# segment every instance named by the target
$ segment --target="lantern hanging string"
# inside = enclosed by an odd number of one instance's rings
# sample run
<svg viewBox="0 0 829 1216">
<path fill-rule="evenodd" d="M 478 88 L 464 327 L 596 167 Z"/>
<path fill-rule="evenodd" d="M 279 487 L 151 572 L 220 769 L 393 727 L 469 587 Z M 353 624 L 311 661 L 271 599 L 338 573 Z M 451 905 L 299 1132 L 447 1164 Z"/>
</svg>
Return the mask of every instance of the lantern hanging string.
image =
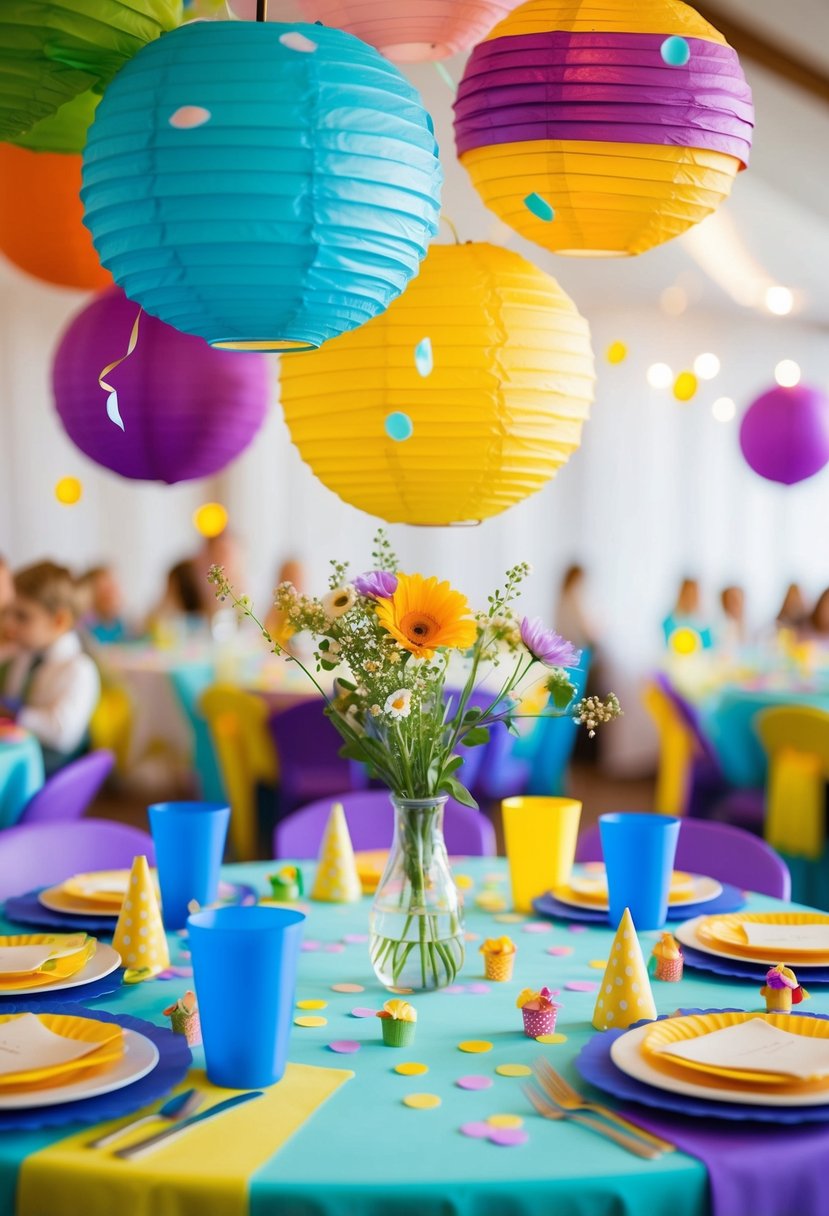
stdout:
<svg viewBox="0 0 829 1216">
<path fill-rule="evenodd" d="M 109 418 L 124 431 L 124 426 L 118 408 L 117 390 L 105 380 L 108 375 L 125 361 L 134 351 L 138 341 L 140 321 L 143 311 L 140 307 L 131 330 L 126 353 L 103 368 L 98 377 L 99 387 L 108 393 L 107 410 Z"/>
<path fill-rule="evenodd" d="M 256 7 L 256 22 L 262 22 L 267 21 L 267 16 L 268 0 L 257 0 Z"/>
<path fill-rule="evenodd" d="M 440 221 L 446 224 L 449 228 L 454 238 L 455 245 L 459 245 L 462 243 L 456 225 L 450 217 L 444 213 L 441 213 L 440 217 Z"/>
</svg>

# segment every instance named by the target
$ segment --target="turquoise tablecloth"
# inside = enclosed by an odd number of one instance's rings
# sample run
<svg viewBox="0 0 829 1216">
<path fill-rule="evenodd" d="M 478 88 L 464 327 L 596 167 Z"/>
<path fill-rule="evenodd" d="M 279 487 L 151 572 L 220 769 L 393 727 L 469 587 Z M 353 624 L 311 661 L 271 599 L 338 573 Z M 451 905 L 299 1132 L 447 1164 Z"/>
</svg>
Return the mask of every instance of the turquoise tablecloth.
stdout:
<svg viewBox="0 0 829 1216">
<path fill-rule="evenodd" d="M 490 985 L 485 995 L 436 993 L 411 997 L 420 1015 L 415 1046 L 400 1051 L 383 1047 L 375 1019 L 355 1019 L 349 1011 L 356 1006 L 379 1008 L 385 998 L 368 965 L 365 943 L 344 943 L 344 936 L 365 932 L 369 901 L 356 905 L 312 905 L 305 936 L 320 947 L 302 954 L 297 999 L 327 999 L 326 1027 L 293 1030 L 290 1059 L 303 1063 L 353 1068 L 356 1074 L 250 1181 L 251 1216 L 551 1216 L 709 1216 L 707 1172 L 700 1162 L 679 1152 L 646 1163 L 575 1124 L 545 1122 L 531 1113 L 518 1079 L 496 1076 L 496 1064 L 530 1063 L 542 1052 L 576 1084 L 580 1083 L 571 1062 L 589 1035 L 595 994 L 566 990 L 567 981 L 599 981 L 602 973 L 588 964 L 605 958 L 613 937 L 608 929 L 591 928 L 578 934 L 559 924 L 542 933 L 525 932 L 523 924 L 506 925 L 470 906 L 467 929 L 480 937 L 510 933 L 519 946 L 515 982 Z M 682 983 L 654 985 L 658 1011 L 667 1013 L 680 1006 L 759 1006 L 755 987 L 687 972 Z M 514 999 L 522 986 L 547 984 L 561 990 L 559 1028 L 567 1042 L 543 1047 L 524 1037 Z M 15 1179 L 22 1158 L 60 1137 L 55 1131 L 0 1136 L 0 1215 L 12 1214 Z M 101 1006 L 163 1021 L 161 1011 L 188 981 L 147 982 L 100 1000 Z M 530 1142 L 519 1148 L 502 1148 L 458 1134 L 460 1125 L 500 1112 L 524 1116 Z M 503 863 L 490 860 L 457 866 L 478 881 L 467 897 L 469 905 L 484 874 L 506 875 Z M 418 1111 L 402 1105 L 403 1096 L 424 1091 L 441 1097 L 440 1108 Z M 483 1092 L 464 1092 L 454 1082 L 468 1073 L 493 1077 L 493 1087 Z M 251 881 L 263 889 L 266 866 L 236 866 L 226 872 L 235 879 Z M 459 982 L 480 983 L 482 971 L 475 939 Z M 336 1056 L 326 1046 L 335 1039 L 357 1039 L 363 1046 L 356 1055 Z M 423 1076 L 399 1077 L 392 1067 L 402 1060 L 424 1062 L 430 1070 Z M 464 1039 L 489 1039 L 494 1049 L 482 1055 L 463 1054 L 456 1045 Z M 366 986 L 361 994 L 341 995 L 330 991 L 334 982 L 354 982 Z M 829 995 L 816 991 L 809 1007 L 829 1013 Z M 546 952 L 550 946 L 572 946 L 573 954 L 557 958 Z M 163 1216 L 180 1216 L 173 1194 L 168 1195 Z M 778 907 L 777 901 L 755 896 L 752 907 Z M 646 951 L 656 934 L 642 935 Z M 83 1177 L 75 1175 L 71 1187 L 83 1187 Z M 774 1162 L 769 1165 L 777 1173 L 786 1163 Z"/>
<path fill-rule="evenodd" d="M 766 772 L 765 755 L 752 725 L 755 716 L 763 710 L 781 706 L 809 706 L 829 712 L 829 690 L 825 685 L 819 689 L 804 690 L 771 688 L 763 689 L 751 689 L 732 686 L 725 686 L 707 698 L 699 707 L 702 727 L 715 749 L 726 777 L 732 784 L 742 787 L 758 788 L 764 784 Z"/>
<path fill-rule="evenodd" d="M 14 741 L 0 740 L 0 829 L 11 826 L 17 822 L 27 802 L 42 785 L 44 780 L 43 758 L 40 746 L 32 735 Z"/>
</svg>

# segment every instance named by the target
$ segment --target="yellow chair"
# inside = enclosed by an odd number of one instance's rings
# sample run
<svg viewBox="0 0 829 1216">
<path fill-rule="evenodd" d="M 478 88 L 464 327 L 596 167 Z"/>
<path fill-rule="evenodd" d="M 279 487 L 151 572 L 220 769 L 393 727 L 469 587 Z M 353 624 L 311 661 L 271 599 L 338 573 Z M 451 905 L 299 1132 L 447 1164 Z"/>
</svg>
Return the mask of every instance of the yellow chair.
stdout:
<svg viewBox="0 0 829 1216">
<path fill-rule="evenodd" d="M 654 806 L 656 812 L 668 815 L 682 817 L 687 813 L 693 777 L 692 771 L 694 759 L 699 753 L 699 748 L 692 732 L 668 697 L 655 682 L 649 682 L 643 690 L 642 701 L 656 727 L 659 740 L 659 757 Z"/>
<path fill-rule="evenodd" d="M 122 775 L 127 771 L 132 734 L 133 718 L 132 702 L 126 689 L 116 684 L 103 683 L 100 698 L 92 717 L 89 728 L 90 741 L 92 750 L 107 749 L 114 753 L 116 760 L 116 771 Z"/>
<path fill-rule="evenodd" d="M 259 784 L 274 786 L 277 780 L 278 770 L 275 750 L 267 728 L 268 708 L 264 700 L 233 685 L 217 684 L 205 690 L 200 700 L 200 708 L 206 719 L 215 750 L 223 783 L 231 808 L 229 836 L 236 861 L 252 860 L 257 856 L 258 836 L 256 791 Z"/>
<path fill-rule="evenodd" d="M 765 838 L 774 848 L 795 856 L 799 855 L 813 860 L 822 857 L 825 845 L 825 822 L 824 817 L 825 785 L 829 778 L 829 713 L 813 708 L 792 706 L 768 709 L 758 714 L 753 723 L 768 757 L 766 800 Z"/>
</svg>

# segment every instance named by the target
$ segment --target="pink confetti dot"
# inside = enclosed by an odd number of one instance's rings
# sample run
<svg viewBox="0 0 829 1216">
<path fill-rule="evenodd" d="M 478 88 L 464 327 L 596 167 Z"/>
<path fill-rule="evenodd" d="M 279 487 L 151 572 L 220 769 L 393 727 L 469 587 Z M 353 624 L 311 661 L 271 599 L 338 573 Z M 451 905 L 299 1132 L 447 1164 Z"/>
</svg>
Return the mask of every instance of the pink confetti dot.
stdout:
<svg viewBox="0 0 829 1216">
<path fill-rule="evenodd" d="M 466 986 L 466 991 L 471 994 L 478 995 L 485 995 L 490 993 L 491 989 L 489 985 L 485 983 L 473 983 Z"/>
<path fill-rule="evenodd" d="M 461 1126 L 460 1130 L 462 1134 L 471 1138 L 488 1139 L 493 1129 L 487 1124 L 483 1122 L 470 1122 Z"/>
<path fill-rule="evenodd" d="M 472 932 L 466 932 L 464 935 L 464 939 L 471 942 L 476 941 L 480 939 L 480 935 L 476 933 Z"/>
<path fill-rule="evenodd" d="M 359 944 L 367 942 L 370 937 L 366 934 L 347 934 L 343 936 L 343 942 L 347 944 Z"/>
<path fill-rule="evenodd" d="M 568 926 L 569 932 L 577 934 L 587 932 L 588 928 L 586 925 L 580 924 L 572 924 Z"/>
<path fill-rule="evenodd" d="M 359 1042 L 351 1040 L 336 1040 L 328 1044 L 329 1050 L 341 1054 L 353 1054 L 360 1050 L 361 1045 Z"/>
<path fill-rule="evenodd" d="M 301 944 L 301 951 L 306 952 L 313 952 L 321 949 L 321 942 L 313 939 L 306 939 Z"/>
<path fill-rule="evenodd" d="M 365 990 L 363 985 L 356 983 L 336 983 L 331 985 L 331 990 L 340 993 L 348 993 L 353 994 L 362 992 Z"/>
<path fill-rule="evenodd" d="M 548 922 L 531 922 L 522 926 L 522 931 L 526 933 L 541 934 L 547 933 L 551 931 L 552 927 Z"/>
<path fill-rule="evenodd" d="M 376 1017 L 376 1010 L 365 1007 L 356 1007 L 351 1010 L 351 1016 L 358 1018 Z"/>
<path fill-rule="evenodd" d="M 341 943 L 328 943 L 322 946 L 323 952 L 332 953 L 339 953 L 345 951 L 345 946 Z"/>
<path fill-rule="evenodd" d="M 465 990 L 464 985 L 453 984 L 455 985 L 450 985 L 440 990 L 442 993 L 450 995 L 462 994 Z"/>
<path fill-rule="evenodd" d="M 574 951 L 574 948 L 569 946 L 554 946 L 547 948 L 546 952 L 550 955 L 560 957 L 571 955 Z"/>
<path fill-rule="evenodd" d="M 595 981 L 574 980 L 566 982 L 564 986 L 566 990 L 577 992 L 582 992 L 586 993 L 595 991 L 599 987 L 599 983 Z"/>
<path fill-rule="evenodd" d="M 517 1128 L 490 1128 L 488 1137 L 491 1143 L 501 1146 L 510 1147 L 522 1145 L 528 1141 L 529 1137 L 527 1132 Z"/>
<path fill-rule="evenodd" d="M 472 1074 L 457 1078 L 456 1085 L 460 1088 L 471 1091 L 481 1091 L 489 1088 L 493 1086 L 493 1081 L 489 1076 Z"/>
</svg>

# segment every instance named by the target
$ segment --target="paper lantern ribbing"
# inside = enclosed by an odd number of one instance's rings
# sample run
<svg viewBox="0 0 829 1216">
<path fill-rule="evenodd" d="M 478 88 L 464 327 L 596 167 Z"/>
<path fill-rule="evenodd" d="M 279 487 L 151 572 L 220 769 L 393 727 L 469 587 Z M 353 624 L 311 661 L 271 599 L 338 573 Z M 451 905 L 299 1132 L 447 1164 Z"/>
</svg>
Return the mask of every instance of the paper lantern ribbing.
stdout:
<svg viewBox="0 0 829 1216">
<path fill-rule="evenodd" d="M 433 245 L 417 279 L 383 316 L 300 360 L 281 361 L 282 404 L 291 436 L 301 455 L 324 484 L 349 503 L 390 522 L 435 525 L 481 520 L 507 509 L 544 485 L 579 445 L 593 395 L 594 371 L 588 324 L 554 280 L 515 253 L 487 244 Z"/>
<path fill-rule="evenodd" d="M 742 419 L 739 437 L 742 453 L 751 469 L 765 479 L 791 486 L 812 476 L 829 464 L 829 395 L 817 388 L 799 384 L 793 387 L 774 387 L 756 399 L 748 408 Z"/>
<path fill-rule="evenodd" d="M 392 61 L 400 63 L 443 59 L 473 46 L 518 4 L 519 0 L 405 0 L 314 0 L 300 0 L 300 10 L 308 21 L 320 20 L 323 24 L 345 30 L 377 48 Z"/>
<path fill-rule="evenodd" d="M 437 228 L 441 173 L 432 125 L 415 89 L 375 50 L 342 32 L 312 25 L 236 22 L 199 22 L 181 27 L 147 47 L 125 66 L 102 98 L 86 144 L 82 195 L 88 224 L 102 261 L 131 299 L 176 328 L 232 349 L 309 350 L 381 313 L 408 284 Z"/>
<path fill-rule="evenodd" d="M 716 209 L 728 195 L 737 172 L 747 166 L 753 127 L 753 101 L 736 54 L 722 36 L 690 7 L 675 0 L 529 0 L 498 25 L 470 56 L 455 102 L 455 130 L 459 156 L 486 205 L 519 234 L 556 253 L 586 256 L 637 255 L 682 233 Z M 673 44 L 686 48 L 687 61 L 673 53 Z"/>
<path fill-rule="evenodd" d="M 92 460 L 126 478 L 171 483 L 210 476 L 225 467 L 249 445 L 265 418 L 269 395 L 268 370 L 264 357 L 255 354 L 235 355 L 210 349 L 202 340 L 183 334 L 152 317 L 142 315 L 136 350 L 106 377 L 118 391 L 123 432 L 108 419 L 106 409 L 107 394 L 98 384 L 99 373 L 108 362 L 125 353 L 138 308 L 115 287 L 97 297 L 75 317 L 61 338 L 53 364 L 53 388 L 57 411 L 70 440 Z"/>
<path fill-rule="evenodd" d="M 102 89 L 139 49 L 181 22 L 182 0 L 86 0 L 2 0 L 0 7 L 0 140 L 15 139 L 79 94 L 93 88 Z"/>
</svg>

